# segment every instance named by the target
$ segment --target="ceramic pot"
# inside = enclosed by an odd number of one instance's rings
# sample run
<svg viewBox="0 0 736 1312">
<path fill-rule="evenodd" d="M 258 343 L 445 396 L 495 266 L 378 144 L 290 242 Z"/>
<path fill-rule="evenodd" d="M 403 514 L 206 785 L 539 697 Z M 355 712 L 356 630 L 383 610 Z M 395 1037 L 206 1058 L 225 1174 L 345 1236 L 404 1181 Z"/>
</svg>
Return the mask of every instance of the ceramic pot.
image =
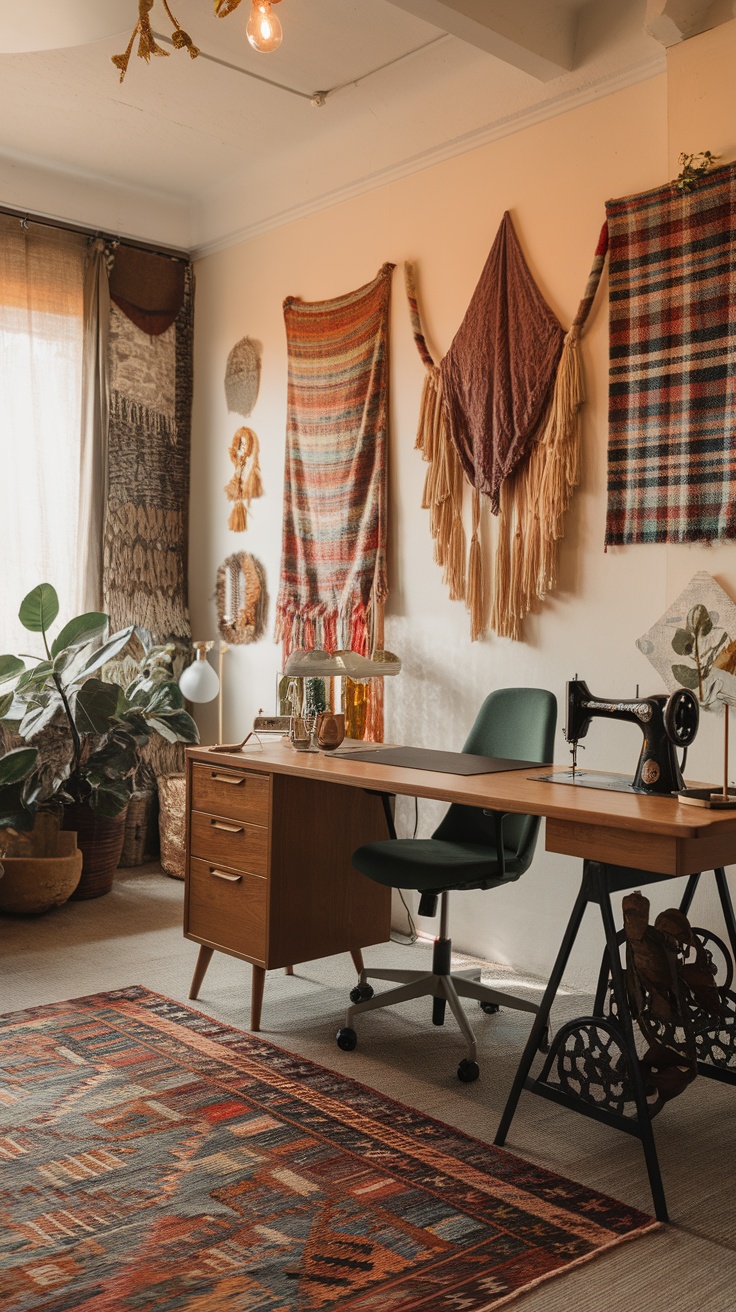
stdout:
<svg viewBox="0 0 736 1312">
<path fill-rule="evenodd" d="M 77 844 L 83 856 L 82 875 L 71 900 L 85 900 L 105 895 L 111 891 L 115 872 L 119 864 L 125 836 L 127 806 L 117 817 L 100 816 L 83 803 L 72 803 L 64 808 L 62 826 L 63 830 L 75 830 L 77 834 Z"/>
<path fill-rule="evenodd" d="M 10 849 L 11 854 L 0 859 L 0 914 L 38 915 L 66 902 L 79 883 L 82 866 L 82 855 L 77 846 L 75 832 L 59 832 L 58 817 L 40 813 L 30 834 L 20 836 Z"/>
</svg>

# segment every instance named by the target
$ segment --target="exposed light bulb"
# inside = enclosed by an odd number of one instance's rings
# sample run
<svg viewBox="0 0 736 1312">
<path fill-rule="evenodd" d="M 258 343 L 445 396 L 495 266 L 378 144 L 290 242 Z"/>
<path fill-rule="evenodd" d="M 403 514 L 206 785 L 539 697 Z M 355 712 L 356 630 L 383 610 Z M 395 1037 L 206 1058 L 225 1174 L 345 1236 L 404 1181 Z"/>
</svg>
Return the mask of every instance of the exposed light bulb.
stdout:
<svg viewBox="0 0 736 1312">
<path fill-rule="evenodd" d="M 257 52 L 268 53 L 277 49 L 282 42 L 282 28 L 278 18 L 271 11 L 271 0 L 252 0 L 251 11 L 246 28 L 246 32 L 249 43 Z"/>
</svg>

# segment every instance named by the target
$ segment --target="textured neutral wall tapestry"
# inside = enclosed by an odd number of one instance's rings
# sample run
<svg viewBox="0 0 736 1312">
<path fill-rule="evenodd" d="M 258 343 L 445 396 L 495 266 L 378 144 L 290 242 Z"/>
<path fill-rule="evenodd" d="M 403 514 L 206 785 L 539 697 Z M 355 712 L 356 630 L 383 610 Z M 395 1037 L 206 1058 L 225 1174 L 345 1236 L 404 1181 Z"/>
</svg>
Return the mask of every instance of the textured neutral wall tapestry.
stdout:
<svg viewBox="0 0 736 1312">
<path fill-rule="evenodd" d="M 736 539 L 736 328 L 736 282 L 733 276 L 733 252 L 736 245 L 736 164 L 730 164 L 692 182 L 685 191 L 673 184 L 606 204 L 610 242 L 610 362 L 607 544 Z"/>
<path fill-rule="evenodd" d="M 103 603 L 113 630 L 135 623 L 146 629 L 155 644 L 173 641 L 189 648 L 191 634 L 187 603 L 187 522 L 189 493 L 192 380 L 193 285 L 191 264 L 120 246 L 110 277 L 111 308 L 109 358 L 109 430 L 108 485 L 104 538 Z"/>
<path fill-rule="evenodd" d="M 265 576 L 262 564 L 250 553 L 236 552 L 229 556 L 218 569 L 216 589 L 218 628 L 223 639 L 230 645 L 251 644 L 263 635 L 267 600 Z"/>
<path fill-rule="evenodd" d="M 285 656 L 297 647 L 350 648 L 364 655 L 383 644 L 383 613 L 387 590 L 386 563 L 386 492 L 390 289 L 393 264 L 385 264 L 372 282 L 342 297 L 309 304 L 291 296 L 284 303 L 289 369 L 282 561 L 275 636 L 283 642 Z M 381 732 L 380 681 L 376 683 L 370 734 Z"/>
<path fill-rule="evenodd" d="M 471 639 L 478 639 L 486 629 L 485 588 L 479 532 L 481 494 L 487 496 L 499 521 L 491 626 L 500 635 L 520 639 L 522 621 L 537 599 L 543 599 L 556 585 L 557 540 L 562 537 L 564 516 L 579 478 L 579 410 L 586 396 L 577 343 L 592 306 L 605 259 L 605 241 L 602 233 L 586 291 L 572 326 L 567 334 L 542 296 L 530 272 L 507 211 L 464 319 L 443 361 L 437 366 L 428 348 L 419 313 L 413 269 L 406 265 L 407 287 L 415 341 L 427 370 L 416 443 L 429 463 L 423 498 L 435 544 L 435 558 L 442 566 L 452 599 L 466 599 L 471 616 Z M 466 576 L 464 527 L 462 521 L 463 473 L 473 489 L 472 534 Z"/>
</svg>

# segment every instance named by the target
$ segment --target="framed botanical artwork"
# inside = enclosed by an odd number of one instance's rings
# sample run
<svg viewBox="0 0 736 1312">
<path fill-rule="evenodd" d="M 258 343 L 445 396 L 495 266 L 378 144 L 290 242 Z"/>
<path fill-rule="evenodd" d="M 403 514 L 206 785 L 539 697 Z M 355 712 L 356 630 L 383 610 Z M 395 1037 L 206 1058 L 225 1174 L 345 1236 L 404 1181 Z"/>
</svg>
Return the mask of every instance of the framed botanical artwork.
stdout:
<svg viewBox="0 0 736 1312">
<path fill-rule="evenodd" d="M 720 713 L 726 700 L 736 704 L 736 604 L 707 571 L 697 573 L 660 619 L 638 639 L 636 645 L 658 672 L 670 693 L 682 687 L 690 689 L 697 697 L 701 708 Z"/>
</svg>

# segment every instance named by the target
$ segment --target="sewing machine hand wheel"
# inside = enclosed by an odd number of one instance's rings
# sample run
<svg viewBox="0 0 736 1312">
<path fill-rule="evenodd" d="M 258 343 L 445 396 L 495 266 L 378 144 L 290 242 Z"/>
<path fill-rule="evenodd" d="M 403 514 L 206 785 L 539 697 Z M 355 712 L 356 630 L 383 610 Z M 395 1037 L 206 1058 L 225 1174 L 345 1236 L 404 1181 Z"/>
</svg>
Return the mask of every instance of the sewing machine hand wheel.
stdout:
<svg viewBox="0 0 736 1312">
<path fill-rule="evenodd" d="M 671 695 L 665 707 L 664 714 L 664 726 L 670 741 L 678 747 L 685 748 L 692 743 L 697 733 L 699 722 L 699 707 L 698 702 L 692 692 L 684 688 L 680 688 Z"/>
</svg>

